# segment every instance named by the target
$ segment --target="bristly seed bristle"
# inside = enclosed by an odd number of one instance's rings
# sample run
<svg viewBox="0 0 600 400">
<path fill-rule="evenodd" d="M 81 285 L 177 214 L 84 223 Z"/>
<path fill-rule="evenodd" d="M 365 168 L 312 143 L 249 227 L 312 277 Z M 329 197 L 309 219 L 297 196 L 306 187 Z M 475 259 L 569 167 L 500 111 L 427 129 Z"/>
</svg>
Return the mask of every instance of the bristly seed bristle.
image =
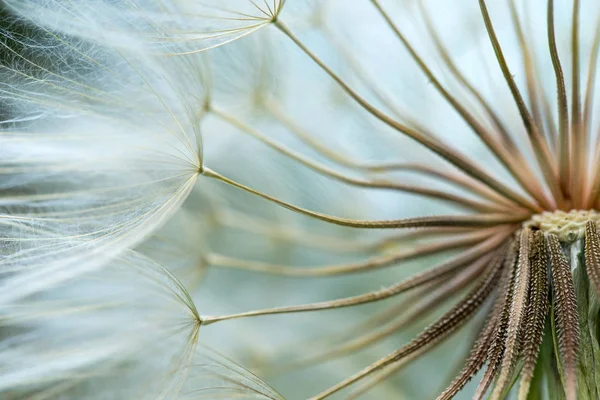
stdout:
<svg viewBox="0 0 600 400">
<path fill-rule="evenodd" d="M 573 279 L 569 264 L 562 250 L 558 237 L 552 234 L 548 234 L 547 239 L 552 275 L 552 284 L 554 304 L 554 308 L 560 356 L 565 378 L 565 387 L 566 395 L 568 400 L 575 400 L 577 397 L 577 372 L 579 337 L 579 325 L 577 305 Z"/>
<path fill-rule="evenodd" d="M 515 239 L 510 245 L 504 261 L 503 267 L 506 275 L 503 285 L 499 294 L 498 305 L 498 320 L 493 339 L 487 351 L 488 363 L 485 373 L 477 388 L 474 399 L 482 399 L 496 375 L 497 370 L 501 363 L 504 352 L 504 344 L 506 339 L 509 316 L 509 308 L 514 292 L 514 285 L 516 278 L 516 274 L 519 244 Z"/>
<path fill-rule="evenodd" d="M 500 399 L 510 383 L 510 379 L 519 351 L 519 338 L 524 326 L 524 320 L 528 293 L 530 285 L 531 270 L 530 267 L 530 257 L 531 239 L 532 231 L 528 229 L 523 229 L 520 234 L 519 251 L 512 298 L 508 310 L 508 321 L 506 329 L 506 338 L 503 346 L 504 350 L 497 379 L 490 399 Z"/>
<path fill-rule="evenodd" d="M 530 256 L 531 274 L 531 282 L 529 290 L 526 313 L 524 332 L 522 339 L 522 347 L 523 365 L 519 390 L 519 400 L 526 400 L 533 376 L 543 336 L 544 327 L 548 309 L 548 290 L 547 257 L 544 235 L 539 231 L 533 233 L 533 237 Z"/>
<path fill-rule="evenodd" d="M 490 347 L 497 338 L 497 334 L 501 319 L 505 309 L 506 297 L 501 294 L 508 290 L 511 286 L 510 282 L 513 277 L 513 270 L 506 267 L 512 265 L 514 261 L 506 261 L 506 256 L 510 257 L 515 247 L 513 243 L 508 246 L 502 257 L 503 261 L 501 276 L 499 280 L 499 285 L 503 290 L 497 295 L 487 320 L 484 326 L 481 330 L 477 338 L 465 365 L 459 374 L 449 386 L 444 391 L 436 400 L 449 400 L 459 392 L 477 373 L 482 368 L 489 356 L 490 352 Z"/>
<path fill-rule="evenodd" d="M 598 229 L 595 221 L 587 221 L 585 228 L 585 261 L 588 277 L 593 284 L 597 294 L 600 294 L 600 237 L 598 234 Z"/>
</svg>

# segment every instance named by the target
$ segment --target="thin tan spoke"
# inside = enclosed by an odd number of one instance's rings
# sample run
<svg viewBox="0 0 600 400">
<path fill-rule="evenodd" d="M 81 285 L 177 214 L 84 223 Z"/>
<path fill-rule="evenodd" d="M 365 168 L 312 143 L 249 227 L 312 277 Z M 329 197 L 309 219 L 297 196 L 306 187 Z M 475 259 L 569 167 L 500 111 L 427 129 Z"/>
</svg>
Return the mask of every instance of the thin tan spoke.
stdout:
<svg viewBox="0 0 600 400">
<path fill-rule="evenodd" d="M 519 338 L 523 331 L 526 312 L 527 297 L 531 279 L 530 257 L 531 239 L 532 232 L 528 229 L 523 229 L 520 234 L 519 252 L 514 287 L 514 292 L 511 300 L 507 330 L 507 334 L 504 346 L 504 352 L 495 385 L 490 398 L 492 400 L 500 400 L 510 383 L 510 379 L 519 353 Z"/>
<path fill-rule="evenodd" d="M 371 379 L 350 392 L 345 398 L 345 400 L 356 400 L 364 397 L 363 395 L 384 381 L 389 377 L 397 373 L 400 369 L 428 352 L 433 345 L 422 347 L 400 361 L 382 368 L 381 370 L 376 371 L 372 374 Z"/>
<path fill-rule="evenodd" d="M 465 324 L 475 313 L 489 296 L 502 271 L 501 264 L 501 256 L 496 254 L 487 271 L 474 289 L 449 311 L 410 342 L 396 351 L 386 356 L 336 385 L 311 398 L 310 400 L 322 400 L 358 381 L 389 365 L 401 362 L 405 358 L 424 348 L 430 348 L 440 343 Z"/>
<path fill-rule="evenodd" d="M 392 162 L 370 163 L 356 161 L 338 152 L 332 151 L 325 145 L 320 142 L 307 132 L 302 129 L 299 125 L 285 114 L 278 105 L 273 102 L 268 102 L 267 106 L 276 119 L 300 140 L 316 151 L 330 160 L 339 164 L 339 165 L 371 173 L 382 173 L 406 171 L 410 171 L 419 173 L 430 176 L 443 182 L 450 183 L 460 188 L 465 189 L 474 194 L 501 206 L 513 209 L 516 205 L 487 186 L 467 175 L 454 173 L 423 164 L 406 162 Z"/>
<path fill-rule="evenodd" d="M 496 130 L 499 132 L 504 144 L 512 151 L 516 151 L 513 155 L 521 162 L 523 159 L 522 155 L 518 150 L 515 143 L 508 130 L 505 126 L 500 116 L 496 113 L 491 105 L 477 89 L 460 70 L 454 62 L 448 50 L 441 39 L 437 31 L 423 0 L 419 0 L 417 3 L 423 15 L 426 29 L 443 61 L 446 66 L 451 73 L 458 81 L 472 96 L 476 98 L 479 103 L 484 109 L 492 122 Z"/>
<path fill-rule="evenodd" d="M 571 29 L 571 86 L 571 119 L 570 134 L 572 143 L 570 160 L 571 164 L 570 170 L 572 171 L 571 192 L 573 203 L 573 207 L 579 208 L 583 207 L 583 193 L 584 183 L 586 179 L 587 153 L 587 142 L 586 137 L 583 131 L 583 123 L 581 111 L 580 76 L 580 63 L 579 22 L 580 4 L 579 0 L 573 0 L 573 7 Z"/>
<path fill-rule="evenodd" d="M 548 0 L 547 6 L 548 44 L 555 75 L 558 101 L 559 135 L 558 145 L 559 171 L 560 182 L 563 193 L 568 200 L 570 196 L 570 181 L 571 177 L 570 164 L 570 150 L 571 142 L 569 139 L 569 116 L 567 96 L 564 75 L 559 56 L 556 41 L 554 19 L 554 0 Z"/>
<path fill-rule="evenodd" d="M 479 260 L 464 270 L 459 272 L 456 276 L 444 283 L 443 282 L 435 288 L 429 289 L 429 293 L 420 293 L 420 298 L 413 299 L 415 302 L 399 312 L 388 326 L 383 326 L 373 331 L 363 335 L 355 337 L 341 344 L 334 345 L 326 351 L 320 354 L 301 360 L 297 365 L 304 366 L 330 360 L 373 345 L 389 337 L 400 330 L 410 326 L 436 311 L 438 306 L 469 285 L 477 280 L 477 278 L 488 264 L 489 260 L 484 258 Z"/>
<path fill-rule="evenodd" d="M 375 77 L 365 68 L 361 64 L 356 58 L 353 51 L 347 47 L 344 43 L 335 36 L 331 30 L 324 27 L 325 34 L 327 34 L 334 47 L 339 51 L 351 70 L 353 70 L 357 77 L 368 89 L 394 116 L 402 121 L 407 125 L 425 134 L 433 137 L 437 137 L 434 133 L 429 130 L 421 123 L 413 117 L 407 112 L 399 108 L 398 104 L 393 100 L 392 96 L 385 92 Z"/>
<path fill-rule="evenodd" d="M 494 331 L 498 325 L 499 313 L 495 311 L 488 319 L 484 327 L 481 331 L 462 370 L 459 374 L 445 390 L 438 396 L 437 400 L 451 400 L 477 373 L 483 366 L 487 358 L 488 349 L 494 337 Z"/>
<path fill-rule="evenodd" d="M 246 186 L 222 175 L 204 166 L 202 172 L 203 176 L 218 180 L 222 182 L 255 195 L 292 211 L 329 223 L 348 227 L 370 229 L 387 229 L 410 228 L 435 227 L 478 227 L 492 226 L 503 224 L 518 223 L 527 220 L 529 216 L 527 213 L 503 214 L 480 214 L 461 216 L 443 216 L 410 218 L 399 220 L 357 220 L 337 217 L 313 211 L 300 207 L 294 205 Z"/>
<path fill-rule="evenodd" d="M 355 238 L 345 238 L 337 236 L 318 233 L 307 229 L 291 226 L 283 221 L 276 222 L 230 209 L 217 209 L 213 211 L 212 218 L 216 224 L 255 235 L 260 235 L 276 242 L 285 242 L 309 248 L 325 250 L 329 252 L 350 253 L 366 253 L 380 250 L 391 245 L 399 240 L 397 235 L 390 235 L 374 241 Z M 407 233 L 425 233 L 420 231 L 406 232 Z"/>
<path fill-rule="evenodd" d="M 390 255 L 373 257 L 364 261 L 349 263 L 321 266 L 295 267 L 265 262 L 253 261 L 231 257 L 216 253 L 210 253 L 205 257 L 208 263 L 215 266 L 294 277 L 320 277 L 341 275 L 362 272 L 369 272 L 379 268 L 395 266 L 400 263 L 449 251 L 472 246 L 499 232 L 497 228 L 487 230 L 477 231 L 442 241 L 438 243 L 431 243 L 417 246 L 413 248 Z"/>
<path fill-rule="evenodd" d="M 321 352 L 329 352 L 332 346 L 337 346 L 340 342 L 349 341 L 359 335 L 365 335 L 372 331 L 374 327 L 378 327 L 386 325 L 395 318 L 411 309 L 421 299 L 444 284 L 448 278 L 444 278 L 424 284 L 419 287 L 398 302 L 372 315 L 356 324 L 325 337 L 321 337 L 317 340 L 311 340 L 301 345 L 295 343 L 292 349 L 281 353 L 285 354 L 284 359 L 296 358 L 297 359 L 281 365 L 273 366 L 273 370 L 270 369 L 266 370 L 270 376 L 288 372 L 292 370 L 304 367 L 320 360 L 321 356 Z M 315 350 L 314 355 L 306 355 L 305 348 L 317 349 L 317 347 L 321 350 Z M 455 275 L 459 274 L 463 271 L 456 271 Z"/>
<path fill-rule="evenodd" d="M 542 101 L 546 101 L 546 97 L 539 86 L 537 77 L 539 73 L 531 47 L 526 38 L 524 30 L 516 8 L 515 0 L 511 0 L 509 4 L 511 17 L 519 43 L 524 66 L 526 82 L 527 82 L 527 92 L 529 99 L 529 104 L 534 123 L 540 131 L 545 131 L 546 140 L 550 149 L 555 149 L 555 138 L 552 130 L 548 127 L 544 128 L 543 108 L 539 108 Z"/>
<path fill-rule="evenodd" d="M 528 136 L 533 146 L 534 152 L 547 184 L 553 195 L 556 202 L 561 203 L 562 199 L 562 193 L 558 184 L 558 177 L 555 163 L 547 143 L 540 132 L 531 115 L 516 83 L 510 71 L 487 9 L 485 0 L 479 0 L 479 4 L 488 35 L 496 56 L 496 58 L 501 69 L 506 82 L 511 92 L 520 114 Z M 548 208 L 548 201 L 544 204 Z"/>
<path fill-rule="evenodd" d="M 382 179 L 372 179 L 368 180 L 351 177 L 330 168 L 292 150 L 280 144 L 232 116 L 214 108 L 211 108 L 211 112 L 226 122 L 255 138 L 264 144 L 284 155 L 298 162 L 320 174 L 350 185 L 367 188 L 392 190 L 410 193 L 445 201 L 452 203 L 461 207 L 480 212 L 501 212 L 507 210 L 493 204 L 483 203 L 460 196 L 439 190 L 398 183 Z"/>
<path fill-rule="evenodd" d="M 428 270 L 410 277 L 389 287 L 359 295 L 335 300 L 296 306 L 281 307 L 220 316 L 202 316 L 202 324 L 206 325 L 221 321 L 233 319 L 266 315 L 306 312 L 341 308 L 374 302 L 396 296 L 440 278 L 457 270 L 467 264 L 487 255 L 503 245 L 505 241 L 512 233 L 512 229 L 499 233 L 478 245 L 472 247 L 448 261 L 439 264 Z"/>
<path fill-rule="evenodd" d="M 504 261 L 504 274 L 497 303 L 494 308 L 494 312 L 498 314 L 498 320 L 493 339 L 488 349 L 488 358 L 487 367 L 473 398 L 475 400 L 482 400 L 494 378 L 501 363 L 504 350 L 504 345 L 507 335 L 508 322 L 510 317 L 509 312 L 514 290 L 514 284 L 516 276 L 517 262 L 519 242 L 516 239 L 510 246 Z"/>
<path fill-rule="evenodd" d="M 585 260 L 587 272 L 590 281 L 593 285 L 596 292 L 600 297 L 600 238 L 596 222 L 592 221 L 588 221 L 586 224 L 585 239 Z"/>
<path fill-rule="evenodd" d="M 482 170 L 475 164 L 443 143 L 416 130 L 396 121 L 369 103 L 349 86 L 313 53 L 283 24 L 279 19 L 274 25 L 287 36 L 308 56 L 334 80 L 338 83 L 343 90 L 367 111 L 375 117 L 391 127 L 413 139 L 459 168 L 469 175 L 480 181 L 509 199 L 526 208 L 536 212 L 541 212 L 543 209 L 537 204 L 514 191 Z"/>
<path fill-rule="evenodd" d="M 441 83 L 418 54 L 377 0 L 371 0 L 371 1 L 389 26 L 400 40 L 423 72 L 439 92 L 451 105 L 459 114 L 488 148 L 508 170 L 511 174 L 527 192 L 545 207 L 548 207 L 548 200 L 544 194 L 542 189 L 535 180 L 530 179 L 533 175 L 526 164 L 518 164 L 510 151 L 495 140 L 495 139 L 481 124 Z"/>
<path fill-rule="evenodd" d="M 598 65 L 598 58 L 600 46 L 600 17 L 596 24 L 596 29 L 590 55 L 583 113 L 583 130 L 587 143 L 591 144 L 592 130 L 592 121 L 595 92 L 596 73 Z M 584 190 L 585 196 L 584 200 L 585 208 L 590 208 L 594 207 L 600 188 L 600 175 L 597 168 L 593 168 L 589 172 L 587 181 Z M 592 147 L 589 155 L 593 165 L 600 160 L 600 134 L 596 139 L 595 143 Z M 589 164 L 584 167 L 588 168 Z"/>
</svg>

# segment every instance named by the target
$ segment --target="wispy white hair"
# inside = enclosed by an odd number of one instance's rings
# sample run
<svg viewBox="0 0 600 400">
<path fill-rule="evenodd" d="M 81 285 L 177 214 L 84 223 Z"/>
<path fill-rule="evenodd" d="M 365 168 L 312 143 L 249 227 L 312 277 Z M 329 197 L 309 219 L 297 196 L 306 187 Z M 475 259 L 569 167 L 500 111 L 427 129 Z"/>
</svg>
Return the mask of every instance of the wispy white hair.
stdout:
<svg viewBox="0 0 600 400">
<path fill-rule="evenodd" d="M 271 399 L 280 398 L 274 391 L 255 377 L 232 362 L 202 347 L 197 346 L 201 318 L 190 296 L 181 283 L 164 267 L 137 253 L 128 251 L 102 269 L 85 274 L 38 295 L 34 295 L 3 308 L 0 314 L 0 329 L 10 333 L 9 337 L 0 342 L 0 396 L 33 398 L 140 399 L 191 399 L 210 398 L 219 394 L 235 395 L 249 399 Z"/>
<path fill-rule="evenodd" d="M 71 280 L 41 294 L 31 296 L 3 308 L 1 319 L 3 327 L 14 330 L 9 338 L 2 341 L 0 355 L 0 393 L 24 393 L 40 395 L 45 392 L 80 390 L 92 376 L 96 381 L 135 379 L 134 375 L 143 371 L 148 379 L 144 384 L 115 389 L 132 396 L 109 396 L 113 398 L 143 398 L 136 391 L 152 390 L 158 394 L 157 385 L 169 390 L 181 384 L 169 381 L 176 380 L 180 363 L 188 363 L 196 343 L 199 324 L 199 317 L 194 305 L 183 287 L 166 269 L 135 253 L 128 252 L 102 269 L 79 276 L 77 280 Z"/>
<path fill-rule="evenodd" d="M 245 36 L 269 24 L 278 14 L 285 0 L 269 0 L 262 2 L 250 0 L 115 0 L 10 0 L 5 3 L 14 11 L 32 20 L 41 25 L 73 35 L 119 47 L 128 46 L 132 47 L 141 46 L 166 53 L 193 53 L 213 48 Z"/>
<path fill-rule="evenodd" d="M 4 244 L 0 258 L 0 303 L 5 303 L 36 292 L 100 266 L 109 259 L 146 238 L 176 210 L 189 193 L 202 167 L 202 149 L 199 126 L 204 98 L 201 70 L 183 58 L 170 58 L 157 61 L 139 54 L 133 55 L 71 38 L 44 28 L 26 36 L 4 31 L 0 45 L 10 57 L 9 63 L 0 67 L 0 100 L 11 116 L 2 122 L 0 138 L 0 185 L 3 195 L 0 199 L 0 237 Z"/>
</svg>

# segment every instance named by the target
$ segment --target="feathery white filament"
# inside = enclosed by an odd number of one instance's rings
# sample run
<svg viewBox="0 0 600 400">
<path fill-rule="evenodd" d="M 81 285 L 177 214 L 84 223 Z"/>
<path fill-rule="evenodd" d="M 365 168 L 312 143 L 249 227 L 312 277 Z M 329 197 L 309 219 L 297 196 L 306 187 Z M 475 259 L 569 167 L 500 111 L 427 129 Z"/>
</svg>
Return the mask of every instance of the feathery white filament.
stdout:
<svg viewBox="0 0 600 400">
<path fill-rule="evenodd" d="M 283 4 L 283 0 L 271 0 L 259 5 L 251 0 L 221 0 L 217 2 L 202 0 L 130 0 L 117 2 L 109 0 L 71 0 L 66 2 L 59 0 L 9 0 L 5 3 L 13 10 L 42 25 L 91 40 L 119 47 L 137 48 L 141 46 L 149 50 L 173 54 L 186 54 L 208 50 L 241 38 L 269 24 L 278 14 Z"/>
<path fill-rule="evenodd" d="M 0 302 L 5 304 L 99 267 L 112 257 L 140 242 L 155 231 L 178 208 L 192 188 L 202 167 L 202 149 L 199 127 L 200 114 L 196 106 L 202 103 L 204 94 L 200 69 L 179 58 L 157 61 L 141 55 L 126 55 L 120 51 L 89 44 L 45 30 L 29 37 L 11 36 L 23 49 L 17 52 L 4 42 L 0 43 L 11 56 L 11 63 L 0 67 L 0 100 L 7 104 L 13 117 L 0 134 L 0 227 L 0 237 L 4 244 L 0 260 Z"/>
</svg>

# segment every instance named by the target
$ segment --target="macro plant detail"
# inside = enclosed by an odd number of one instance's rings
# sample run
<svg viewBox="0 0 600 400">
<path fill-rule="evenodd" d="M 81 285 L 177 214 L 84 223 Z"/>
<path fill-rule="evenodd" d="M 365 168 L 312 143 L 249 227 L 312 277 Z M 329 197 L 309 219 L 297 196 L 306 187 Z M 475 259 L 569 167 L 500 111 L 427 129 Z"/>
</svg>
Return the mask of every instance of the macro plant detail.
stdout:
<svg viewBox="0 0 600 400">
<path fill-rule="evenodd" d="M 600 243 L 600 137 L 595 98 L 600 40 L 600 7 L 591 1 L 460 1 L 450 6 L 442 1 L 329 1 L 229 0 L 225 2 L 168 0 L 111 1 L 7 0 L 10 17 L 1 29 L 3 54 L 0 89 L 3 117 L 0 139 L 2 278 L 0 285 L 0 393 L 11 398 L 283 398 L 263 381 L 370 350 L 387 340 L 395 349 L 362 364 L 324 390 L 310 387 L 312 400 L 347 394 L 347 398 L 365 397 L 454 339 L 469 343 L 467 355 L 454 354 L 447 381 L 434 396 L 447 400 L 467 393 L 477 399 L 530 398 L 594 399 L 599 397 Z M 295 329 L 292 350 L 273 351 L 245 369 L 204 347 L 203 337 L 234 321 L 255 320 L 261 336 L 286 324 L 272 320 L 361 309 L 362 305 L 373 307 L 339 324 L 326 320 Z M 212 271 L 237 274 L 254 290 L 239 299 L 244 308 L 264 291 L 275 306 L 211 315 L 203 303 Z M 290 280 L 320 288 L 319 299 L 295 305 L 274 287 Z M 373 290 L 365 279 L 358 294 L 333 296 L 353 276 L 383 275 L 388 284 Z M 265 240 L 273 249 L 255 252 L 233 248 Z M 233 302 L 235 290 L 218 287 L 217 304 Z M 401 277 L 387 270 L 418 265 L 419 269 Z M 287 216 L 274 218 L 260 207 L 276 209 L 279 205 Z M 288 169 L 309 178 L 282 178 Z M 306 197 L 323 195 L 318 209 Z M 375 198 L 400 195 L 382 206 Z M 392 385 L 387 395 L 397 395 L 402 385 Z M 311 252 L 323 255 L 321 263 L 306 255 Z M 291 398 L 306 395 L 280 390 Z M 310 340 L 310 329 L 323 337 Z"/>
</svg>

